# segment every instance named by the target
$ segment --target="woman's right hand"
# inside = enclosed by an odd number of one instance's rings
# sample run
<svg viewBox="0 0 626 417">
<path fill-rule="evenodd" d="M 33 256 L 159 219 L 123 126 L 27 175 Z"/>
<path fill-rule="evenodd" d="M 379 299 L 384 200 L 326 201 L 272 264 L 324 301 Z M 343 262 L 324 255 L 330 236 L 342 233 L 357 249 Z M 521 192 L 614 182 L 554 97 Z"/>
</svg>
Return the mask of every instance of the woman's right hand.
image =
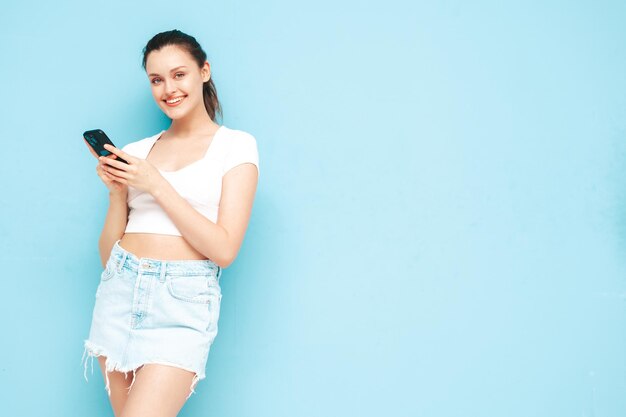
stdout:
<svg viewBox="0 0 626 417">
<path fill-rule="evenodd" d="M 98 165 L 97 163 L 96 170 L 97 174 L 101 179 L 105 185 L 109 190 L 110 194 L 113 195 L 125 196 L 128 190 L 127 185 L 120 182 L 114 180 L 114 177 L 107 173 L 103 168 L 104 163 L 99 160 L 99 156 L 93 149 L 85 139 L 83 139 L 92 155 L 98 160 Z M 117 155 L 111 153 L 108 157 L 113 159 L 117 159 Z"/>
</svg>

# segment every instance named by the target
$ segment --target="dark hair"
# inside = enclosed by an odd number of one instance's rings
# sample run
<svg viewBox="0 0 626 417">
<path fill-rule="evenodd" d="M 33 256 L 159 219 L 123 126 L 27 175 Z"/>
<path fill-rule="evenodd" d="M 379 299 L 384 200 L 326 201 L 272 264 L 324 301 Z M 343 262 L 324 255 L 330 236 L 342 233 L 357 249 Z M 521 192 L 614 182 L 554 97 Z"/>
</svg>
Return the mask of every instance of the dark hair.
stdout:
<svg viewBox="0 0 626 417">
<path fill-rule="evenodd" d="M 169 45 L 173 45 L 181 47 L 189 53 L 201 69 L 208 56 L 193 36 L 188 35 L 177 29 L 172 30 L 159 33 L 150 39 L 143 50 L 143 56 L 142 65 L 145 71 L 147 58 L 150 52 L 157 50 Z M 221 106 L 218 100 L 216 89 L 212 77 L 203 85 L 203 94 L 205 107 L 211 119 L 214 120 L 217 112 L 223 117 Z"/>
</svg>

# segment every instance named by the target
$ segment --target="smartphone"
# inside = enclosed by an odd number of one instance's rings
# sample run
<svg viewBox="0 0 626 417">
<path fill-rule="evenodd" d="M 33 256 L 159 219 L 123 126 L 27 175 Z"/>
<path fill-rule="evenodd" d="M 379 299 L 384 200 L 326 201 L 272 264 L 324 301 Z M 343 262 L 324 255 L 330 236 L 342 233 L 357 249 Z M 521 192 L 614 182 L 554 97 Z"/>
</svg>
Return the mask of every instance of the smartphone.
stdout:
<svg viewBox="0 0 626 417">
<path fill-rule="evenodd" d="M 104 144 L 108 143 L 108 144 L 115 146 L 105 133 L 99 129 L 89 130 L 84 132 L 83 136 L 85 139 L 96 153 L 101 156 L 107 156 L 113 153 L 104 148 Z M 116 155 L 114 159 L 118 160 L 124 163 L 128 164 L 128 162 L 122 158 Z"/>
</svg>

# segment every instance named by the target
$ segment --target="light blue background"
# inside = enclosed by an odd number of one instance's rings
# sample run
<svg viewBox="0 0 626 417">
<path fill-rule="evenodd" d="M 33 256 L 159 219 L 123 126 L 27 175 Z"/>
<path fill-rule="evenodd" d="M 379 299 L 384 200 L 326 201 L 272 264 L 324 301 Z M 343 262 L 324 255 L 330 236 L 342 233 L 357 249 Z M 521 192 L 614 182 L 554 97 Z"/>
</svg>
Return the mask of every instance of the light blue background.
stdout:
<svg viewBox="0 0 626 417">
<path fill-rule="evenodd" d="M 153 134 L 169 124 L 152 99 L 147 78 L 140 65 L 142 48 L 154 33 L 177 28 L 196 37 L 208 53 L 227 126 L 248 131 L 257 137 L 262 172 L 250 226 L 237 261 L 222 274 L 223 300 L 219 334 L 209 356 L 206 375 L 180 416 L 508 416 L 624 416 L 626 412 L 626 25 L 626 6 L 621 1 L 477 1 L 296 2 L 278 1 L 10 2 L 0 11 L 2 189 L 0 395 L 3 416 L 112 416 L 97 361 L 87 384 L 80 363 L 100 273 L 97 242 L 107 208 L 107 192 L 95 172 L 95 161 L 80 138 L 84 129 L 103 128 L 118 146 Z"/>
</svg>

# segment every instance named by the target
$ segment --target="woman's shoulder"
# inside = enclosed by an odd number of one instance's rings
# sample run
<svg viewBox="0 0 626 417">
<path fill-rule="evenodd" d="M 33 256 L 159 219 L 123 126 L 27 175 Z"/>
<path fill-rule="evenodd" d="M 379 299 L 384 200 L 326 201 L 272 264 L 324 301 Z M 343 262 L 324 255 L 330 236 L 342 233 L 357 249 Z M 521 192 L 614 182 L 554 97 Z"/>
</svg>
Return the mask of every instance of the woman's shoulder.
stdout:
<svg viewBox="0 0 626 417">
<path fill-rule="evenodd" d="M 242 130 L 228 127 L 224 125 L 222 127 L 224 130 L 224 136 L 226 141 L 231 147 L 236 146 L 256 145 L 256 139 L 254 135 L 247 131 Z"/>
<path fill-rule="evenodd" d="M 226 143 L 225 149 L 223 155 L 224 159 L 222 169 L 222 174 L 224 174 L 232 168 L 243 163 L 250 162 L 259 167 L 259 155 L 257 143 L 255 136 L 246 131 L 237 129 L 225 128 L 224 143 Z"/>
<path fill-rule="evenodd" d="M 224 129 L 226 135 L 229 136 L 234 136 L 239 137 L 246 136 L 254 138 L 254 137 L 250 132 L 235 128 L 232 128 L 225 125 L 220 126 Z"/>
</svg>

